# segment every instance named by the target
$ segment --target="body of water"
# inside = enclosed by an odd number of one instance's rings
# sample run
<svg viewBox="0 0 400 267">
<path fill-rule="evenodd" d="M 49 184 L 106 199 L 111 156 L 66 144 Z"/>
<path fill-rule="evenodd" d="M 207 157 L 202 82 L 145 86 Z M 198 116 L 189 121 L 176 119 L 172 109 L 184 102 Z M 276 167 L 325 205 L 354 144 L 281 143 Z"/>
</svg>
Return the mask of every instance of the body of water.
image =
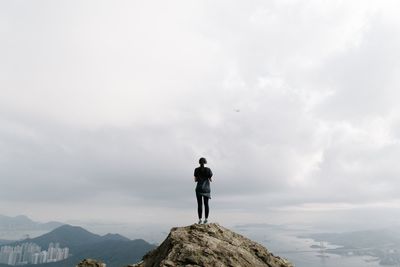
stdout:
<svg viewBox="0 0 400 267">
<path fill-rule="evenodd" d="M 249 228 L 237 228 L 236 231 L 268 248 L 273 254 L 287 259 L 296 265 L 294 267 L 376 267 L 382 267 L 378 261 L 374 261 L 375 258 L 367 256 L 344 256 L 333 254 L 322 254 L 319 248 L 310 248 L 311 245 L 319 245 L 320 243 L 311 239 L 297 238 L 305 232 L 283 229 L 272 229 L 260 227 Z M 325 243 L 324 245 L 330 248 L 334 246 L 330 246 Z"/>
</svg>

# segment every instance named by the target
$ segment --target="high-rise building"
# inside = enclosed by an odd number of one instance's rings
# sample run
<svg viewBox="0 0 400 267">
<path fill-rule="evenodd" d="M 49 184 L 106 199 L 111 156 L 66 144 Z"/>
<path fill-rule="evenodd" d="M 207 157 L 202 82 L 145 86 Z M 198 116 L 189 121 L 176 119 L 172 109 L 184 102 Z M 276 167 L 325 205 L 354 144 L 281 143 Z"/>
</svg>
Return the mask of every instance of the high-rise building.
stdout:
<svg viewBox="0 0 400 267">
<path fill-rule="evenodd" d="M 39 262 L 39 259 L 40 253 L 34 253 L 33 257 L 32 258 L 31 263 L 36 264 L 40 263 Z"/>
<path fill-rule="evenodd" d="M 10 254 L 9 259 L 7 264 L 10 265 L 16 265 L 17 261 L 17 252 L 12 251 Z"/>
<path fill-rule="evenodd" d="M 67 259 L 69 255 L 69 248 L 67 247 L 63 249 L 63 254 L 64 252 L 63 259 Z"/>
<path fill-rule="evenodd" d="M 69 247 L 61 248 L 59 243 L 50 243 L 48 251 L 41 251 L 41 247 L 36 244 L 27 242 L 20 245 L 12 246 L 4 246 L 0 247 L 0 263 L 14 266 L 15 265 L 38 264 L 43 263 L 60 261 L 68 258 L 69 254 Z"/>
<path fill-rule="evenodd" d="M 48 261 L 48 252 L 46 251 L 42 251 L 39 256 L 39 263 L 47 263 Z"/>
</svg>

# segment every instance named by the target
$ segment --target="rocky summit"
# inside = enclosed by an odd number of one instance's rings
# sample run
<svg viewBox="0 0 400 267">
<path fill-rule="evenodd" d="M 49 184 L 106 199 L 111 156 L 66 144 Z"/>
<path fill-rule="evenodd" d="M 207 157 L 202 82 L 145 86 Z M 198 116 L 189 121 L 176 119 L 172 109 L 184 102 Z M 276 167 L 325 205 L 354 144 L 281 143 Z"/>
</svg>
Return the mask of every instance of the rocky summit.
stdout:
<svg viewBox="0 0 400 267">
<path fill-rule="evenodd" d="M 81 261 L 76 267 L 106 267 L 106 264 L 103 263 L 99 261 L 92 259 L 85 259 Z"/>
<path fill-rule="evenodd" d="M 209 224 L 196 224 L 184 227 L 178 227 L 172 228 L 170 233 L 163 243 L 158 247 L 144 256 L 142 261 L 128 267 L 176 267 L 180 266 L 197 267 L 199 266 L 204 267 L 208 266 L 217 267 L 231 266 L 232 267 L 255 267 L 259 266 L 278 267 L 294 267 L 291 263 L 280 257 L 274 255 L 261 245 L 243 236 L 221 226 L 215 223 Z"/>
</svg>

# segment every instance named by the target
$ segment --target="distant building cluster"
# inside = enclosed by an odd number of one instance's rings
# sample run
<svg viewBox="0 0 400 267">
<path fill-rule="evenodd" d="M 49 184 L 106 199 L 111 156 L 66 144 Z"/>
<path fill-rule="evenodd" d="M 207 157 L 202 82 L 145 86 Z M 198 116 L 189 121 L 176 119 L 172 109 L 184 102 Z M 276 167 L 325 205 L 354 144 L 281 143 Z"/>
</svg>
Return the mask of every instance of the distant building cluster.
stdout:
<svg viewBox="0 0 400 267">
<path fill-rule="evenodd" d="M 49 250 L 41 250 L 41 247 L 34 243 L 23 243 L 15 246 L 2 246 L 0 249 L 0 263 L 6 264 L 14 266 L 16 265 L 37 264 L 55 262 L 57 262 L 68 258 L 69 254 L 69 247 L 61 248 L 59 243 L 50 243 L 48 249 Z"/>
</svg>

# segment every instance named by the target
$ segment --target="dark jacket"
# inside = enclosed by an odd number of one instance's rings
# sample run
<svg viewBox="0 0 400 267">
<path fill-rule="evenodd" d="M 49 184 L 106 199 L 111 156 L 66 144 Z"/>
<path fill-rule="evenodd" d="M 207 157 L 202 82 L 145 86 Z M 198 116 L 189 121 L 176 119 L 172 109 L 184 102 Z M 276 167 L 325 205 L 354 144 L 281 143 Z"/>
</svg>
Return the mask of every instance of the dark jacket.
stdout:
<svg viewBox="0 0 400 267">
<path fill-rule="evenodd" d="M 213 174 L 210 168 L 206 167 L 202 168 L 201 167 L 197 167 L 194 171 L 194 175 L 196 178 L 197 185 L 196 188 L 196 194 L 199 194 L 209 198 L 211 198 L 210 193 L 211 193 L 210 184 L 210 180 L 209 180 L 213 175 Z"/>
</svg>

